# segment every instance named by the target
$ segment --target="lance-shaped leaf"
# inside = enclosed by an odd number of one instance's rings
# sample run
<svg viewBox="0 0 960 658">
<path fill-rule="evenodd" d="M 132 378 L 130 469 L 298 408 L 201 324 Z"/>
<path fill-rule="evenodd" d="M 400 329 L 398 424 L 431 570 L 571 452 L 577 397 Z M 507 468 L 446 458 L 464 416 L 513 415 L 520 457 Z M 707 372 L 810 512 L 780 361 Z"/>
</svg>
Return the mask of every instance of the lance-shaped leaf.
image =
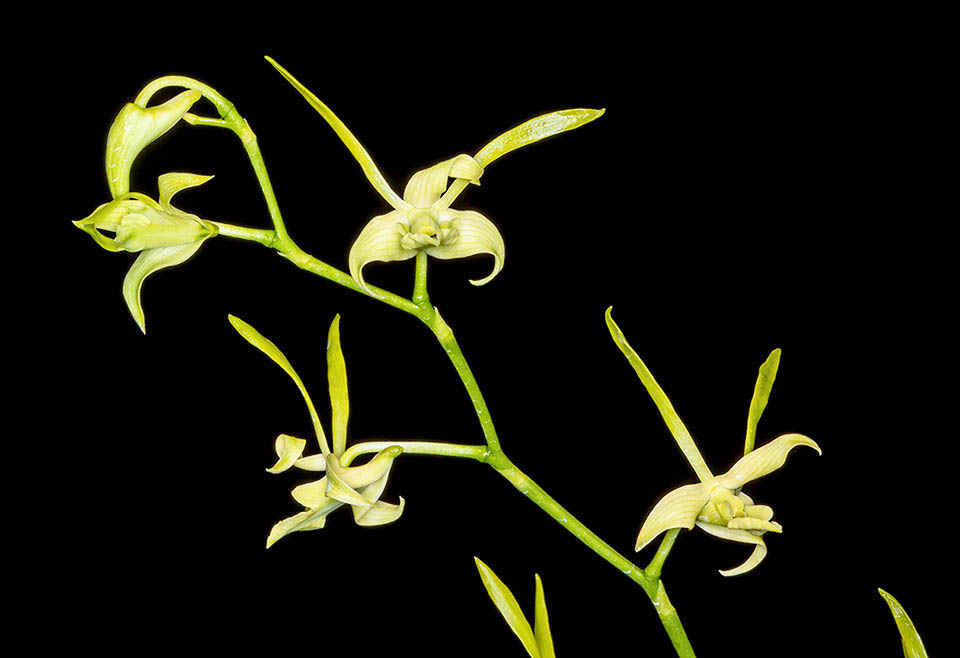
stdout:
<svg viewBox="0 0 960 658">
<path fill-rule="evenodd" d="M 410 206 L 394 192 L 381 173 L 372 158 L 357 139 L 339 118 L 317 97 L 274 60 L 268 56 L 264 57 L 307 101 L 323 118 L 333 129 L 360 165 L 366 177 L 371 184 L 391 206 L 397 209 L 406 208 Z"/>
<path fill-rule="evenodd" d="M 696 525 L 707 533 L 722 539 L 755 545 L 754 550 L 745 562 L 739 566 L 729 570 L 719 570 L 720 574 L 726 577 L 740 575 L 753 569 L 761 563 L 767 552 L 763 538 L 746 529 L 733 529 L 708 523 L 697 521 Z"/>
<path fill-rule="evenodd" d="M 271 473 L 281 473 L 291 468 L 300 457 L 306 445 L 306 441 L 302 439 L 284 434 L 280 434 L 275 441 L 275 449 L 278 459 L 274 466 L 265 470 Z"/>
<path fill-rule="evenodd" d="M 612 306 L 606 310 L 605 318 L 608 329 L 614 341 L 636 372 L 648 393 L 655 403 L 672 435 L 686 458 L 702 482 L 710 481 L 713 476 L 689 432 L 677 413 L 669 399 L 656 381 L 648 368 L 627 341 L 623 333 L 612 317 Z"/>
<path fill-rule="evenodd" d="M 744 453 L 749 453 L 754 449 L 757 425 L 763 412 L 766 408 L 779 365 L 782 351 L 778 348 L 773 350 L 764 363 L 760 367 L 752 399 L 749 408 Z"/>
<path fill-rule="evenodd" d="M 281 367 L 294 382 L 300 391 L 308 408 L 321 449 L 324 455 L 330 452 L 325 435 L 315 408 L 301 379 L 287 359 L 274 343 L 265 337 L 250 325 L 236 316 L 228 315 L 229 321 L 242 337 L 265 354 Z"/>
<path fill-rule="evenodd" d="M 345 449 L 347 424 L 349 415 L 349 401 L 345 360 L 341 348 L 339 326 L 341 316 L 337 313 L 329 329 L 326 349 L 328 382 L 332 413 L 332 431 L 333 451 L 338 457 L 342 455 Z"/>
<path fill-rule="evenodd" d="M 606 110 L 576 108 L 548 113 L 529 120 L 505 132 L 487 144 L 476 154 L 475 159 L 482 167 L 486 167 L 495 160 L 512 151 L 551 136 L 581 127 L 603 115 Z"/>
<path fill-rule="evenodd" d="M 137 156 L 142 149 L 169 130 L 201 97 L 201 92 L 194 90 L 186 90 L 161 105 L 148 108 L 143 108 L 131 103 L 126 104 L 114 121 L 108 134 L 106 156 L 106 167 L 108 183 L 112 197 L 116 198 L 129 192 L 129 181 L 130 171 Z"/>
<path fill-rule="evenodd" d="M 535 612 L 534 632 L 538 648 L 540 652 L 541 658 L 555 658 L 555 654 L 551 631 L 550 631 L 548 614 L 543 589 L 542 582 L 538 574 L 535 574 L 536 589 Z"/>
<path fill-rule="evenodd" d="M 463 179 L 476 184 L 483 173 L 483 168 L 472 156 L 462 154 L 455 157 L 419 171 L 412 176 L 405 187 L 403 197 L 406 202 L 418 208 L 427 208 L 439 199 L 446 190 L 449 178 Z"/>
<path fill-rule="evenodd" d="M 891 595 L 882 589 L 877 588 L 880 594 L 888 604 L 902 639 L 902 645 L 905 658 L 927 658 L 928 655 L 921 639 L 913 623 L 900 603 Z"/>
<path fill-rule="evenodd" d="M 808 437 L 798 434 L 786 434 L 775 439 L 742 457 L 727 473 L 717 477 L 717 482 L 723 487 L 733 490 L 741 488 L 747 483 L 760 478 L 780 468 L 793 448 L 800 446 L 807 446 L 813 448 L 822 456 L 822 452 L 817 443 Z"/>
<path fill-rule="evenodd" d="M 483 584 L 489 596 L 503 616 L 511 629 L 521 641 L 531 658 L 542 658 L 539 649 L 536 637 L 513 594 L 489 567 L 475 556 L 475 560 Z"/>
</svg>

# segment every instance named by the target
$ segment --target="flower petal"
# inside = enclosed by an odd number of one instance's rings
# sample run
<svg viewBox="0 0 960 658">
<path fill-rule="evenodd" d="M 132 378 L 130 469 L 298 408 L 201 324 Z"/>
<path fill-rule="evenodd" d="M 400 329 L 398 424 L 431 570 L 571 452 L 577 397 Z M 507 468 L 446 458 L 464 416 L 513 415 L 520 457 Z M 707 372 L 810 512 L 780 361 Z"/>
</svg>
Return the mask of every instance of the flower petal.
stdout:
<svg viewBox="0 0 960 658">
<path fill-rule="evenodd" d="M 530 656 L 534 658 L 541 658 L 534 633 L 522 612 L 516 599 L 512 593 L 490 568 L 479 559 L 475 557 L 475 561 L 483 584 L 488 594 L 512 630 L 520 640 Z"/>
<path fill-rule="evenodd" d="M 729 570 L 720 570 L 720 574 L 727 577 L 743 574 L 755 568 L 764 559 L 767 552 L 763 539 L 747 530 L 737 530 L 698 521 L 696 525 L 707 533 L 720 538 L 755 545 L 754 550 L 745 562 L 739 566 Z"/>
<path fill-rule="evenodd" d="M 417 249 L 405 249 L 400 242 L 402 236 L 398 230 L 398 224 L 405 224 L 403 212 L 393 211 L 386 214 L 374 217 L 363 229 L 351 247 L 348 259 L 348 263 L 351 276 L 367 291 L 367 287 L 363 278 L 362 271 L 366 264 L 375 261 L 386 262 L 408 260 L 416 255 Z"/>
<path fill-rule="evenodd" d="M 324 477 L 316 481 L 299 485 L 291 491 L 291 495 L 295 500 L 306 508 L 311 509 L 316 509 L 327 503 L 330 499 L 326 496 L 327 482 L 327 478 Z"/>
<path fill-rule="evenodd" d="M 292 467 L 302 454 L 307 442 L 305 440 L 285 434 L 280 434 L 275 441 L 275 450 L 278 456 L 278 460 L 274 466 L 265 470 L 271 473 L 278 473 L 283 472 Z"/>
<path fill-rule="evenodd" d="M 281 521 L 274 525 L 266 541 L 266 547 L 268 548 L 281 538 L 292 532 L 314 530 L 324 528 L 326 516 L 344 504 L 337 501 L 329 501 L 320 508 L 313 510 L 306 510 Z"/>
<path fill-rule="evenodd" d="M 672 404 L 647 367 L 627 341 L 623 333 L 612 317 L 612 307 L 608 307 L 605 318 L 608 329 L 614 341 L 635 371 L 660 412 L 669 430 L 686 458 L 702 482 L 706 482 L 714 478 L 685 425 L 676 412 Z"/>
<path fill-rule="evenodd" d="M 534 633 L 538 648 L 540 652 L 541 658 L 555 658 L 555 652 L 551 632 L 549 626 L 548 614 L 545 601 L 542 582 L 538 574 L 535 574 L 536 591 L 535 596 L 535 610 Z"/>
<path fill-rule="evenodd" d="M 660 534 L 672 528 L 681 528 L 690 529 L 694 527 L 697 517 L 709 499 L 709 494 L 705 485 L 701 483 L 682 486 L 666 494 L 655 506 L 646 519 L 639 533 L 635 549 L 639 551 Z"/>
<path fill-rule="evenodd" d="M 731 490 L 741 488 L 746 484 L 778 469 L 784 464 L 788 454 L 793 448 L 803 445 L 811 447 L 821 454 L 821 448 L 811 439 L 801 434 L 787 434 L 779 437 L 742 457 L 727 473 L 717 477 L 718 484 Z"/>
<path fill-rule="evenodd" d="M 360 526 L 369 527 L 387 524 L 395 521 L 401 517 L 405 507 L 405 500 L 401 495 L 399 504 L 393 504 L 382 501 L 375 502 L 372 506 L 366 507 L 362 507 L 356 506 L 352 507 L 354 514 L 355 522 Z"/>
<path fill-rule="evenodd" d="M 171 206 L 171 201 L 174 195 L 185 189 L 201 185 L 212 179 L 212 175 L 209 176 L 186 173 L 173 172 L 161 175 L 158 179 L 159 195 L 159 203 L 161 207 L 169 212 L 180 212 Z"/>
<path fill-rule="evenodd" d="M 757 425 L 769 399 L 770 394 L 778 369 L 782 351 L 778 348 L 772 351 L 765 362 L 761 365 L 749 409 L 745 443 L 744 454 L 751 452 L 754 448 Z"/>
<path fill-rule="evenodd" d="M 604 115 L 605 109 L 569 109 L 549 113 L 531 119 L 501 134 L 482 148 L 475 157 L 479 164 L 484 167 L 500 157 L 516 149 L 529 145 L 547 137 L 580 127 Z"/>
<path fill-rule="evenodd" d="M 273 342 L 266 338 L 250 325 L 236 316 L 228 315 L 229 321 L 242 337 L 265 354 L 281 367 L 292 379 L 300 391 L 308 408 L 321 449 L 322 453 L 326 454 L 330 452 L 318 415 L 310 397 L 302 381 L 285 356 L 276 346 Z"/>
<path fill-rule="evenodd" d="M 144 280 L 151 274 L 159 270 L 180 264 L 187 260 L 200 248 L 203 239 L 193 243 L 148 249 L 143 250 L 127 272 L 122 287 L 124 298 L 133 317 L 141 330 L 145 333 L 145 318 L 141 304 L 141 290 Z"/>
<path fill-rule="evenodd" d="M 321 472 L 326 470 L 326 459 L 324 455 L 320 453 L 298 459 L 294 464 L 294 467 L 308 471 Z"/>
<path fill-rule="evenodd" d="M 427 208 L 439 199 L 447 188 L 449 178 L 459 178 L 477 184 L 483 172 L 483 168 L 472 156 L 462 154 L 415 173 L 410 179 L 405 187 L 403 197 L 406 202 L 418 208 Z"/>
<path fill-rule="evenodd" d="M 368 463 L 354 467 L 346 467 L 341 465 L 339 459 L 334 455 L 330 455 L 327 460 L 327 485 L 326 496 L 353 505 L 372 505 L 376 502 L 376 498 L 369 495 L 366 488 L 387 475 L 395 458 L 404 452 L 400 446 L 390 446 L 380 451 Z M 373 489 L 369 492 L 378 496 L 384 487 L 380 486 L 379 490 Z"/>
<path fill-rule="evenodd" d="M 404 209 L 408 205 L 400 199 L 388 184 L 371 157 L 360 143 L 337 116 L 318 98 L 275 61 L 267 55 L 266 60 L 277 69 L 285 79 L 299 91 L 307 101 L 324 119 L 334 130 L 360 165 L 369 182 L 394 209 Z"/>
<path fill-rule="evenodd" d="M 189 90 L 181 93 L 163 104 L 146 109 L 131 103 L 126 104 L 114 121 L 108 134 L 106 156 L 106 169 L 109 188 L 114 199 L 129 192 L 129 176 L 134 161 L 141 150 L 170 129 L 201 96 L 201 91 Z"/>
<path fill-rule="evenodd" d="M 902 638 L 902 644 L 905 658 L 927 658 L 928 655 L 921 639 L 914 625 L 900 603 L 891 595 L 885 591 L 878 588 L 880 594 L 888 604 Z"/>
<path fill-rule="evenodd" d="M 339 327 L 340 317 L 337 313 L 329 329 L 326 349 L 328 382 L 332 413 L 332 433 L 333 451 L 339 458 L 345 450 L 346 432 L 349 413 L 349 403 L 345 362 L 342 352 L 340 342 Z"/>
<path fill-rule="evenodd" d="M 482 279 L 469 281 L 474 285 L 478 286 L 486 284 L 496 276 L 503 267 L 505 255 L 505 245 L 501 234 L 494 224 L 480 213 L 473 211 L 465 211 L 445 210 L 441 215 L 441 223 L 450 225 L 458 231 L 458 237 L 451 242 L 424 248 L 429 255 L 441 259 L 451 259 L 462 258 L 478 254 L 489 254 L 494 256 L 494 266 L 492 272 Z"/>
</svg>

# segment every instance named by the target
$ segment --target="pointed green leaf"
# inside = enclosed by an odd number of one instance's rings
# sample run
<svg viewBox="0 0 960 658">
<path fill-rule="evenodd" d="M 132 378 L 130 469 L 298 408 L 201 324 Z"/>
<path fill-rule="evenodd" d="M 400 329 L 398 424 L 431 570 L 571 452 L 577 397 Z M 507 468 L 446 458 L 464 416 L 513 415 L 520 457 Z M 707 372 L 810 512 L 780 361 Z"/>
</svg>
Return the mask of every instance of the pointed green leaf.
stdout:
<svg viewBox="0 0 960 658">
<path fill-rule="evenodd" d="M 538 648 L 542 658 L 555 658 L 554 646 L 550 629 L 548 616 L 542 584 L 539 574 L 535 574 L 536 592 L 534 633 Z"/>
<path fill-rule="evenodd" d="M 534 633 L 523 614 L 517 601 L 512 593 L 490 568 L 479 559 L 474 557 L 483 583 L 490 597 L 513 631 L 521 641 L 531 658 L 541 658 Z"/>
<path fill-rule="evenodd" d="M 916 629 L 906 612 L 897 600 L 892 595 L 881 589 L 877 589 L 888 605 L 902 638 L 902 644 L 905 658 L 927 658 L 928 654 Z"/>
<path fill-rule="evenodd" d="M 345 363 L 341 348 L 339 329 L 340 317 L 337 313 L 329 329 L 326 349 L 328 381 L 332 412 L 332 431 L 333 451 L 335 455 L 341 456 L 345 449 L 347 423 L 349 415 L 349 404 L 347 378 Z"/>
<path fill-rule="evenodd" d="M 754 448 L 757 425 L 768 402 L 771 391 L 778 369 L 782 351 L 778 348 L 773 350 L 759 370 L 754 392 L 749 409 L 744 454 L 751 452 Z"/>
<path fill-rule="evenodd" d="M 551 136 L 580 127 L 604 115 L 605 109 L 569 109 L 549 113 L 534 118 L 501 134 L 482 148 L 475 157 L 481 166 L 485 167 L 500 157 L 512 151 Z"/>
<path fill-rule="evenodd" d="M 265 58 L 307 101 L 323 118 L 333 129 L 360 165 L 369 182 L 391 206 L 397 209 L 409 207 L 391 188 L 379 170 L 372 158 L 356 138 L 339 118 L 318 98 L 268 55 Z"/>
<path fill-rule="evenodd" d="M 668 398 L 654 378 L 648 368 L 629 344 L 622 332 L 612 317 L 612 307 L 608 307 L 605 316 L 607 327 L 614 341 L 638 375 L 648 393 L 655 403 L 671 433 L 675 439 L 684 455 L 702 482 L 712 479 L 712 473 L 700 453 L 693 439 Z"/>
<path fill-rule="evenodd" d="M 322 452 L 326 454 L 330 452 L 317 412 L 301 379 L 283 353 L 278 349 L 274 343 L 262 335 L 249 324 L 235 316 L 228 315 L 229 321 L 242 337 L 265 354 L 281 367 L 292 379 L 300 391 L 307 405 Z"/>
</svg>

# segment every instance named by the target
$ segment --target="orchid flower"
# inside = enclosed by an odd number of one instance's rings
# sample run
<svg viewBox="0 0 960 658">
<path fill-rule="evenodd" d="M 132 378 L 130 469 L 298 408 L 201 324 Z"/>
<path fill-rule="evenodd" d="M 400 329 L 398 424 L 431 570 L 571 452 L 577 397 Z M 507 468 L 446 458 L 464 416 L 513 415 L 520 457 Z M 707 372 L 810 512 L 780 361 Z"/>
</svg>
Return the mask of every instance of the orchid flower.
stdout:
<svg viewBox="0 0 960 658">
<path fill-rule="evenodd" d="M 309 471 L 326 471 L 326 475 L 319 480 L 295 487 L 291 496 L 306 509 L 275 524 L 266 541 L 267 548 L 289 533 L 323 528 L 329 514 L 346 504 L 352 507 L 355 522 L 362 526 L 382 525 L 397 520 L 403 513 L 405 502 L 401 496 L 399 504 L 391 504 L 379 500 L 385 487 L 394 459 L 402 453 L 401 446 L 390 446 L 381 450 L 367 463 L 352 467 L 341 463 L 346 447 L 346 432 L 349 410 L 346 369 L 340 343 L 339 314 L 334 319 L 328 332 L 327 351 L 327 370 L 332 413 L 332 451 L 328 442 L 315 407 L 300 377 L 276 345 L 242 320 L 231 315 L 229 321 L 242 337 L 266 354 L 286 372 L 298 387 L 306 403 L 320 448 L 320 453 L 304 457 L 307 440 L 283 434 L 274 441 L 278 460 L 273 467 L 266 469 L 271 473 L 280 473 L 294 467 Z"/>
<path fill-rule="evenodd" d="M 514 595 L 489 567 L 479 559 L 475 557 L 476 564 L 486 591 L 512 630 L 520 640 L 531 658 L 555 658 L 555 654 L 542 583 L 539 575 L 535 574 L 535 614 L 533 628 L 526 619 Z"/>
<path fill-rule="evenodd" d="M 782 467 L 790 450 L 798 446 L 808 446 L 822 454 L 820 448 L 811 438 L 798 434 L 785 434 L 753 451 L 753 445 L 757 424 L 768 400 L 780 359 L 780 349 L 774 350 L 760 369 L 748 415 L 745 455 L 726 473 L 714 477 L 684 424 L 642 360 L 630 346 L 612 318 L 610 307 L 606 314 L 607 326 L 615 342 L 634 368 L 656 405 L 679 446 L 700 479 L 700 483 L 682 486 L 666 495 L 656 504 L 643 523 L 636 542 L 636 551 L 640 550 L 662 533 L 673 528 L 693 529 L 694 525 L 716 537 L 754 545 L 754 550 L 748 559 L 737 568 L 719 571 L 723 576 L 733 576 L 751 571 L 764 559 L 767 551 L 762 535 L 767 532 L 782 533 L 780 524 L 772 521 L 773 511 L 768 505 L 758 505 L 742 491 L 743 486 Z"/>
<path fill-rule="evenodd" d="M 486 145 L 474 156 L 460 154 L 416 173 L 410 178 L 401 197 L 392 189 L 365 149 L 335 114 L 318 98 L 271 58 L 267 57 L 268 61 L 291 83 L 331 126 L 359 163 L 370 183 L 394 210 L 370 219 L 351 248 L 348 260 L 350 273 L 360 286 L 369 291 L 363 276 L 363 268 L 370 262 L 402 261 L 412 258 L 420 251 L 439 259 L 462 258 L 478 254 L 491 254 L 495 259 L 490 275 L 470 282 L 480 286 L 493 279 L 503 267 L 505 250 L 503 238 L 495 225 L 478 212 L 454 210 L 448 206 L 469 183 L 478 184 L 485 167 L 504 154 L 552 135 L 577 128 L 601 116 L 605 110 L 573 109 L 549 113 L 530 120 L 504 133 Z M 451 178 L 455 181 L 448 189 L 448 183 Z"/>
<path fill-rule="evenodd" d="M 109 251 L 141 252 L 126 275 L 123 284 L 123 296 L 131 313 L 141 330 L 145 332 L 145 320 L 140 299 L 142 285 L 147 276 L 161 269 L 181 264 L 193 255 L 207 238 L 217 235 L 218 229 L 214 224 L 171 206 L 171 199 L 181 190 L 203 184 L 213 177 L 184 173 L 168 173 L 158 177 L 159 203 L 144 194 L 129 192 L 130 171 L 140 151 L 175 125 L 201 96 L 199 91 L 189 90 L 158 106 L 146 108 L 127 102 L 109 130 L 106 151 L 106 173 L 112 201 L 100 206 L 86 218 L 73 222 L 77 227 L 86 232 L 102 247 Z M 103 231 L 115 233 L 113 238 Z"/>
</svg>

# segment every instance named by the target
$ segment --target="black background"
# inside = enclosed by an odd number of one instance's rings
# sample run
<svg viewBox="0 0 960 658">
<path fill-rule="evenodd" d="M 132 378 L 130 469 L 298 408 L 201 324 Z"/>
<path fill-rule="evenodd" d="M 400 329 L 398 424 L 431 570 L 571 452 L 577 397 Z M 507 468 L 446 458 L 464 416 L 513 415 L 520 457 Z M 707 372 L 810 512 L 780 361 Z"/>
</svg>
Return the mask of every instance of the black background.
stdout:
<svg viewBox="0 0 960 658">
<path fill-rule="evenodd" d="M 177 72 L 204 80 L 232 100 L 257 134 L 289 230 L 302 249 L 344 270 L 350 244 L 368 219 L 387 208 L 328 126 L 264 60 L 269 53 L 330 105 L 361 140 L 398 193 L 411 173 L 461 152 L 473 153 L 489 139 L 533 115 L 569 107 L 606 107 L 600 121 L 497 160 L 454 207 L 479 210 L 498 224 L 508 246 L 504 271 L 484 288 L 467 283 L 489 272 L 489 258 L 430 263 L 430 293 L 454 330 L 483 390 L 509 457 L 579 518 L 628 557 L 645 514 L 665 492 L 694 478 L 633 372 L 609 338 L 602 316 L 607 306 L 654 373 L 718 473 L 738 457 L 757 368 L 773 347 L 784 348 L 780 372 L 757 436 L 759 444 L 788 431 L 815 437 L 825 454 L 796 450 L 783 469 L 747 488 L 756 501 L 772 505 L 786 532 L 768 538 L 767 561 L 748 575 L 724 580 L 716 571 L 738 565 L 751 550 L 692 531 L 680 534 L 663 579 L 699 655 L 900 655 L 897 632 L 877 586 L 900 598 L 936 656 L 948 651 L 948 609 L 940 595 L 952 579 L 954 495 L 955 291 L 946 209 L 933 200 L 946 181 L 939 158 L 938 41 L 923 38 L 924 24 L 854 22 L 835 30 L 828 21 L 795 29 L 774 21 L 763 32 L 694 22 L 630 25 L 614 17 L 600 25 L 570 19 L 533 37 L 504 29 L 440 34 L 324 29 L 324 38 L 296 46 L 294 37 L 210 51 L 191 38 L 167 35 L 169 48 L 76 49 L 38 71 L 61 90 L 70 113 L 53 110 L 42 135 L 58 154 L 44 165 L 54 185 L 38 199 L 52 245 L 23 266 L 44 292 L 26 302 L 26 316 L 39 321 L 47 365 L 26 382 L 40 404 L 28 436 L 44 435 L 50 452 L 39 478 L 20 492 L 22 508 L 41 508 L 37 603 L 77 646 L 195 648 L 223 652 L 272 646 L 287 654 L 521 655 L 522 649 L 486 597 L 472 561 L 476 554 L 495 570 L 532 614 L 534 571 L 543 577 L 558 655 L 671 655 L 668 642 L 645 595 L 487 468 L 472 462 L 406 455 L 397 461 L 384 500 L 408 500 L 403 519 L 381 528 L 358 528 L 346 512 L 334 513 L 323 531 L 295 534 L 264 550 L 269 527 L 299 509 L 287 493 L 309 473 L 267 474 L 277 433 L 310 434 L 309 419 L 293 383 L 227 325 L 227 312 L 242 317 L 275 341 L 301 373 L 328 425 L 324 348 L 329 321 L 339 312 L 351 392 L 350 441 L 384 438 L 483 442 L 473 410 L 441 348 L 415 319 L 291 266 L 260 245 L 213 238 L 187 264 L 153 275 L 143 289 L 148 334 L 141 335 L 123 304 L 119 286 L 132 256 L 104 252 L 69 224 L 108 200 L 102 155 L 108 126 L 120 108 L 154 77 Z M 156 176 L 171 170 L 217 175 L 213 182 L 178 196 L 179 207 L 209 219 L 266 228 L 270 223 L 254 176 L 237 139 L 228 131 L 179 125 L 137 159 L 132 188 L 156 196 Z M 369 282 L 409 295 L 413 261 L 367 267 Z"/>
</svg>

